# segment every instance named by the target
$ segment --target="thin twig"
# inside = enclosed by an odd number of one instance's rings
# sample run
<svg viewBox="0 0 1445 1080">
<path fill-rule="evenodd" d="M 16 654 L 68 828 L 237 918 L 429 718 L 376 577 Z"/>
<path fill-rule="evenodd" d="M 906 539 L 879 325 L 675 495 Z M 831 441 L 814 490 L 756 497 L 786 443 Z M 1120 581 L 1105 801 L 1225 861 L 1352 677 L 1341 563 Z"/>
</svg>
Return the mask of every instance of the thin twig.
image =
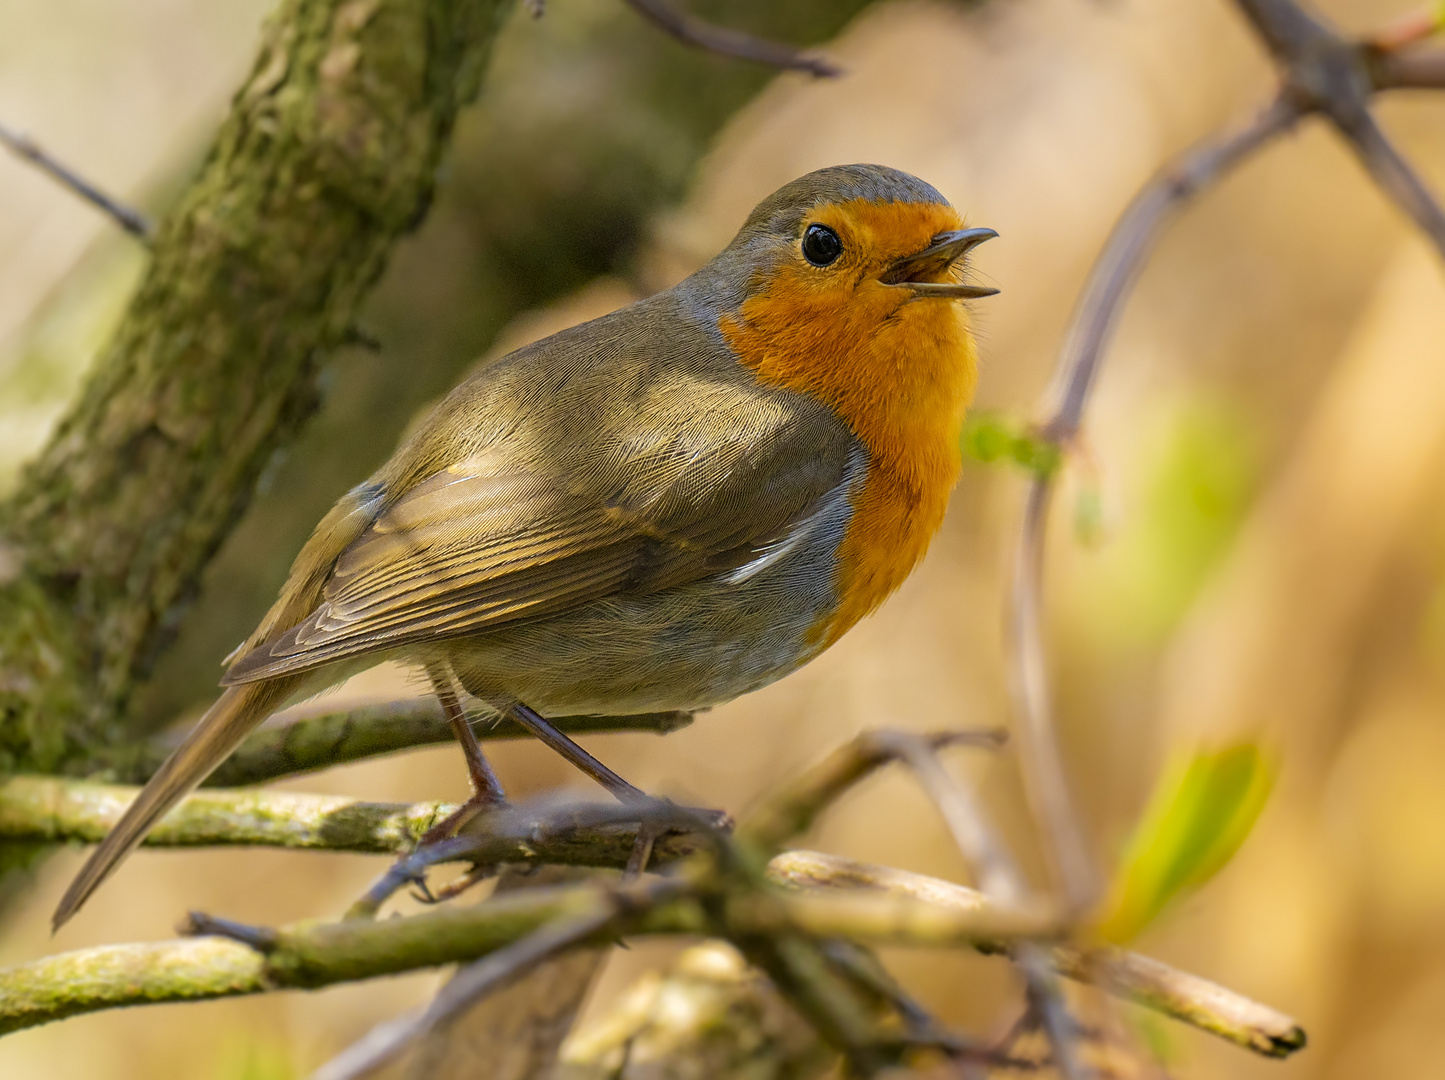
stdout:
<svg viewBox="0 0 1445 1080">
<path fill-rule="evenodd" d="M 57 160 L 42 148 L 27 134 L 0 123 L 0 142 L 17 156 L 29 162 L 80 197 L 111 217 L 122 229 L 147 243 L 153 235 L 153 225 L 146 216 L 106 194 L 97 187 Z"/>
<path fill-rule="evenodd" d="M 1056 408 L 1040 428 L 1040 436 L 1062 446 L 1075 439 L 1105 345 L 1121 308 L 1165 221 L 1181 204 L 1253 152 L 1295 124 L 1302 112 L 1293 99 L 1282 96 L 1246 127 L 1227 136 L 1208 139 L 1160 172 L 1135 198 L 1115 226 L 1086 283 L 1060 359 Z M 1049 690 L 1042 610 L 1043 549 L 1053 485 L 1053 472 L 1036 472 L 1028 492 L 1013 573 L 1011 627 L 1012 685 L 1021 736 L 1019 750 L 1027 794 L 1044 835 L 1046 853 L 1067 904 L 1078 913 L 1088 909 L 1100 892 L 1099 879 L 1072 802 L 1058 745 Z"/>
<path fill-rule="evenodd" d="M 1445 211 L 1413 166 L 1395 147 L 1373 116 L 1366 110 L 1360 110 L 1346 117 L 1336 117 L 1336 125 L 1345 136 L 1379 187 L 1426 235 L 1435 246 L 1441 257 L 1445 259 Z"/>
<path fill-rule="evenodd" d="M 864 732 L 774 792 L 743 821 L 737 832 L 739 841 L 769 852 L 778 850 L 792 838 L 808 829 L 823 810 L 850 788 L 881 766 L 895 760 L 899 753 L 899 745 L 893 741 L 893 732 Z M 995 750 L 1005 743 L 1006 733 L 996 730 L 951 731 L 915 736 L 931 746 L 968 745 Z"/>
<path fill-rule="evenodd" d="M 1206 138 L 1163 169 L 1137 194 L 1115 225 L 1086 282 L 1060 356 L 1057 403 L 1040 434 L 1060 444 L 1066 444 L 1077 434 L 1103 351 L 1128 294 L 1167 220 L 1191 197 L 1213 183 L 1248 156 L 1293 126 L 1304 113 L 1293 97 L 1280 96 L 1241 130 Z"/>
<path fill-rule="evenodd" d="M 1445 89 L 1445 49 L 1412 49 L 1373 56 L 1370 63 L 1373 83 L 1379 89 Z"/>
<path fill-rule="evenodd" d="M 684 43 L 713 53 L 756 62 L 780 68 L 806 72 L 816 77 L 838 77 L 843 70 L 824 57 L 783 44 L 708 23 L 674 7 L 665 0 L 625 0 L 634 10 L 666 32 Z"/>
<path fill-rule="evenodd" d="M 977 875 L 982 892 L 996 906 L 1012 909 L 1030 903 L 1029 889 L 1013 857 L 989 823 L 984 811 L 967 787 L 947 772 L 931 744 L 909 733 L 894 733 L 891 737 L 900 758 L 910 766 L 944 818 L 960 854 Z M 1030 1004 L 1040 1017 L 1061 1074 L 1069 1080 L 1081 1080 L 1093 1074 L 1078 1057 L 1078 1034 L 1044 950 L 1023 942 L 1012 956 L 1025 981 Z"/>
</svg>

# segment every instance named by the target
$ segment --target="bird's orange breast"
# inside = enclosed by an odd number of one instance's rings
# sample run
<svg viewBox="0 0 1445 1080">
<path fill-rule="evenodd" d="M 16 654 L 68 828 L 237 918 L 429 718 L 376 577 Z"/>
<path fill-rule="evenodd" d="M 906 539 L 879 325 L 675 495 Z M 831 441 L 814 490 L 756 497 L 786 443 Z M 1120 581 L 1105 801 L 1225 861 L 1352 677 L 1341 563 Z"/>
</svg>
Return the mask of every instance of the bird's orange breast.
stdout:
<svg viewBox="0 0 1445 1080">
<path fill-rule="evenodd" d="M 869 453 L 867 475 L 854 500 L 854 513 L 838 551 L 838 607 L 814 629 L 821 647 L 832 643 L 897 588 L 923 556 L 943 517 L 961 466 L 958 434 L 977 379 L 976 353 L 963 305 L 950 301 L 912 296 L 876 281 L 876 269 L 926 246 L 933 235 L 962 227 L 959 215 L 949 205 L 876 203 L 859 200 L 823 207 L 809 219 L 831 226 L 867 255 L 846 287 L 803 266 L 787 265 L 719 323 L 722 333 L 739 358 L 765 382 L 809 395 L 828 405 L 847 422 Z"/>
</svg>

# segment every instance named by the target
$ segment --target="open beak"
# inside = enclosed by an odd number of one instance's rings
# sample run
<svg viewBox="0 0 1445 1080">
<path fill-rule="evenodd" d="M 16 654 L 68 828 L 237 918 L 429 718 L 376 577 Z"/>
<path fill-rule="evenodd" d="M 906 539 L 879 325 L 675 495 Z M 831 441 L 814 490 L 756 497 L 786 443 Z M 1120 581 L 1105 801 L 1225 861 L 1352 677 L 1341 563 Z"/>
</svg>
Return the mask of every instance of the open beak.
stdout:
<svg viewBox="0 0 1445 1080">
<path fill-rule="evenodd" d="M 999 293 L 998 289 L 953 282 L 931 280 L 944 272 L 977 245 L 998 235 L 993 229 L 974 228 L 943 233 L 922 251 L 897 260 L 878 279 L 884 284 L 909 288 L 916 296 L 955 299 L 970 299 L 990 296 Z"/>
</svg>

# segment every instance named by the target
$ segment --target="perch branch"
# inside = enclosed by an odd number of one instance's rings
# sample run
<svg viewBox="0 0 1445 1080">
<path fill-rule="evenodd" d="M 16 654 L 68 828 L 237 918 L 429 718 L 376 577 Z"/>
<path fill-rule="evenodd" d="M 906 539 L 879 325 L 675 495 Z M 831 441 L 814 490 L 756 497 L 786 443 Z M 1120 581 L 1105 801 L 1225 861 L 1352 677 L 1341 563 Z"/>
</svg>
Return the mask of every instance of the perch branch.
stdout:
<svg viewBox="0 0 1445 1080">
<path fill-rule="evenodd" d="M 1364 109 L 1336 119 L 1337 124 L 1378 186 L 1435 246 L 1441 257 L 1445 260 L 1445 214 L 1436 198 L 1412 164 L 1397 149 L 1372 115 Z"/>
<path fill-rule="evenodd" d="M 596 913 L 604 895 L 592 885 L 513 892 L 473 908 L 445 908 L 408 918 L 299 924 L 273 931 L 239 928 L 214 920 L 199 920 L 201 928 L 222 930 L 248 943 L 212 937 L 146 945 L 111 946 L 65 954 L 0 972 L 0 1033 L 98 1010 L 131 1005 L 252 994 L 279 987 L 316 987 L 480 957 L 518 941 L 548 924 Z M 967 944 L 989 951 L 1006 951 L 1011 935 L 1049 930 L 1050 920 L 997 911 L 981 893 L 949 882 L 814 852 L 794 851 L 775 857 L 767 869 L 770 880 L 793 890 L 817 890 L 790 898 L 783 915 L 813 933 L 893 944 Z M 1293 1020 L 1229 990 L 1130 952 L 1053 946 L 1047 955 L 1061 974 L 1215 1034 L 1258 1053 L 1281 1057 L 1304 1046 L 1305 1034 Z M 636 933 L 704 933 L 718 930 L 689 898 L 675 898 L 643 915 Z M 778 915 L 744 905 L 729 912 L 732 933 L 776 931 Z"/>
<path fill-rule="evenodd" d="M 342 797 L 270 791 L 202 789 L 186 798 L 146 837 L 147 846 L 172 847 L 241 845 L 390 854 L 411 853 L 425 831 L 456 808 L 446 803 L 376 803 Z M 637 838 L 638 811 L 608 804 L 514 804 L 473 819 L 464 836 L 437 846 L 427 858 L 399 863 L 390 876 L 401 876 L 384 895 L 412 880 L 424 867 L 445 861 L 472 860 L 490 863 L 526 863 L 625 868 Z M 48 843 L 99 841 L 107 834 L 139 789 L 46 777 L 20 776 L 0 782 L 0 840 Z M 702 847 L 696 835 L 674 828 L 657 837 L 653 858 L 660 866 L 694 853 Z M 690 820 L 725 826 L 725 819 L 696 816 Z"/>
<path fill-rule="evenodd" d="M 1409 50 L 1373 56 L 1371 60 L 1374 85 L 1380 89 L 1445 89 L 1445 50 L 1431 49 L 1427 50 Z"/>
<path fill-rule="evenodd" d="M 29 162 L 65 187 L 109 216 L 121 229 L 148 243 L 153 233 L 152 223 L 145 215 L 113 198 L 52 156 L 25 133 L 0 124 L 0 142 L 18 157 Z"/>
<path fill-rule="evenodd" d="M 665 0 L 625 0 L 635 11 L 667 33 L 685 44 L 713 53 L 756 62 L 783 69 L 803 71 L 817 77 L 836 77 L 842 74 L 841 69 L 824 57 L 783 44 L 711 24 L 676 8 Z"/>
<path fill-rule="evenodd" d="M 250 994 L 281 988 L 312 988 L 477 959 L 522 939 L 548 925 L 590 915 L 610 899 L 597 886 L 587 885 L 512 892 L 471 908 L 447 907 L 408 917 L 301 923 L 274 930 L 245 927 L 199 916 L 194 925 L 203 932 L 220 932 L 237 939 L 198 951 L 194 940 L 139 946 L 110 946 L 64 954 L 0 972 L 0 1034 L 78 1014 L 128 1005 Z M 715 916 L 690 896 L 671 897 L 629 914 L 632 934 L 714 934 L 751 941 L 795 932 L 917 947 L 980 945 L 995 949 L 1022 933 L 1048 935 L 1058 928 L 1051 920 L 989 910 L 947 909 L 889 895 L 782 895 L 763 904 L 731 903 Z M 261 963 L 241 962 L 222 945 L 254 952 Z M 232 973 L 225 980 L 215 977 L 219 967 Z"/>
</svg>

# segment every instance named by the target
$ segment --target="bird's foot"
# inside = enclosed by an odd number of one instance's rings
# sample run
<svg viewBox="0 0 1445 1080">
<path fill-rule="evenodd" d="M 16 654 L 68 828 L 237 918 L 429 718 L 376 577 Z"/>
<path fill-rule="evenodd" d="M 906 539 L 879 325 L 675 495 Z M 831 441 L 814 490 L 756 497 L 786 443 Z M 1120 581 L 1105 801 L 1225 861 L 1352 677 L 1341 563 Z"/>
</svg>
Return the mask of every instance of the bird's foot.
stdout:
<svg viewBox="0 0 1445 1080">
<path fill-rule="evenodd" d="M 510 805 L 504 797 L 499 797 L 487 789 L 476 792 L 466 801 L 450 814 L 430 827 L 421 837 L 417 843 L 419 848 L 448 839 L 456 835 L 469 823 L 484 812 Z"/>
</svg>

